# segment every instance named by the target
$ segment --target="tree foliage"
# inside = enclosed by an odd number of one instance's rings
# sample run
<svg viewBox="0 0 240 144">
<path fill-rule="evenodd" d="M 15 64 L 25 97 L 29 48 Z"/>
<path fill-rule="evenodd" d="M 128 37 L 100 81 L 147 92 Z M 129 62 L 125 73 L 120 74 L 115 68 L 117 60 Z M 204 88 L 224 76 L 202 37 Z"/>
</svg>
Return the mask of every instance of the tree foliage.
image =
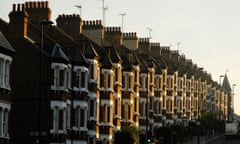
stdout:
<svg viewBox="0 0 240 144">
<path fill-rule="evenodd" d="M 139 133 L 137 129 L 135 127 L 131 126 L 124 126 L 126 127 L 122 127 L 122 129 L 118 132 L 115 134 L 115 144 L 139 144 Z"/>
</svg>

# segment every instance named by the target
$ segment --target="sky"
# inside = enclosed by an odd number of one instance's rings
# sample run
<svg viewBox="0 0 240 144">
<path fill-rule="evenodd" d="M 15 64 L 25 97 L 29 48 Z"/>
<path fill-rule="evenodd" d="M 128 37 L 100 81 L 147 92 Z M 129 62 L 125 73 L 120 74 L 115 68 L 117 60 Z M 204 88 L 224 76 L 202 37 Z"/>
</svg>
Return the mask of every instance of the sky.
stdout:
<svg viewBox="0 0 240 144">
<path fill-rule="evenodd" d="M 240 114 L 240 55 L 240 10 L 239 8 L 240 4 L 239 0 L 49 0 L 49 5 L 52 11 L 52 21 L 55 21 L 58 15 L 63 14 L 80 14 L 83 20 L 94 20 L 103 18 L 102 9 L 103 1 L 104 1 L 105 13 L 105 26 L 122 26 L 123 21 L 123 32 L 137 32 L 138 37 L 147 37 L 151 36 L 151 42 L 160 42 L 161 45 L 170 46 L 172 50 L 179 50 L 181 54 L 185 55 L 187 59 L 192 59 L 194 63 L 201 67 L 206 71 L 211 74 L 213 80 L 219 83 L 220 77 L 218 76 L 227 74 L 231 85 L 236 84 L 234 88 L 234 112 Z M 12 8 L 12 3 L 22 3 L 27 1 L 25 0 L 0 0 L 0 18 L 1 18 L 8 22 L 8 15 Z M 126 14 L 123 18 L 121 14 L 126 13 Z M 81 8 L 77 8 L 76 5 L 81 6 Z M 149 28 L 152 29 L 150 33 Z"/>
</svg>

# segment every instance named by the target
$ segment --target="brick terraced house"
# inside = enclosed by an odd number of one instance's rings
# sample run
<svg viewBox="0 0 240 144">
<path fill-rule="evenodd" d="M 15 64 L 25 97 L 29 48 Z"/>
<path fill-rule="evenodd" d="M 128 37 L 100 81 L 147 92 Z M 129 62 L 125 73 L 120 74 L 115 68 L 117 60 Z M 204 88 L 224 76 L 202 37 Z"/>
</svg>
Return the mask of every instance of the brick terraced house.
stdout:
<svg viewBox="0 0 240 144">
<path fill-rule="evenodd" d="M 9 135 L 9 121 L 11 109 L 11 105 L 12 87 L 11 88 L 12 84 L 10 82 L 12 79 L 12 74 L 11 76 L 12 71 L 12 67 L 13 55 L 15 51 L 11 44 L 8 41 L 1 31 L 0 29 L 0 143 L 9 143 L 10 136 Z"/>
<path fill-rule="evenodd" d="M 13 4 L 12 10 L 9 14 L 9 23 L 0 19 L 0 143 L 23 143 L 28 144 L 32 143 L 67 144 L 97 144 L 102 142 L 109 144 L 114 143 L 114 135 L 122 126 L 131 125 L 143 131 L 150 130 L 171 124 L 181 124 L 185 121 L 196 121 L 205 112 L 220 113 L 219 118 L 223 120 L 230 120 L 232 109 L 231 88 L 226 74 L 222 85 L 212 81 L 211 75 L 195 64 L 177 51 L 171 51 L 170 47 L 162 46 L 157 42 L 150 42 L 150 38 L 139 38 L 135 32 L 122 32 L 120 27 L 114 27 L 103 26 L 101 20 L 82 20 L 80 16 L 75 14 L 62 14 L 57 17 L 55 25 L 50 25 L 51 17 L 51 11 L 47 1 L 32 1 L 19 4 Z"/>
</svg>

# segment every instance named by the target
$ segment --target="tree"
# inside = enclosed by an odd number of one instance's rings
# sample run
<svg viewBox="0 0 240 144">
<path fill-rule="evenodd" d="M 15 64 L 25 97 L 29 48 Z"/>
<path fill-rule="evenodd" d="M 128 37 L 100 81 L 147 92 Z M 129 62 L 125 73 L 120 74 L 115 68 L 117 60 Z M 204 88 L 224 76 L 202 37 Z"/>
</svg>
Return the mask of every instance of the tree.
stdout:
<svg viewBox="0 0 240 144">
<path fill-rule="evenodd" d="M 115 144 L 139 144 L 139 133 L 137 129 L 135 127 L 131 126 L 124 126 L 126 127 L 122 127 L 122 129 L 115 134 Z"/>
</svg>

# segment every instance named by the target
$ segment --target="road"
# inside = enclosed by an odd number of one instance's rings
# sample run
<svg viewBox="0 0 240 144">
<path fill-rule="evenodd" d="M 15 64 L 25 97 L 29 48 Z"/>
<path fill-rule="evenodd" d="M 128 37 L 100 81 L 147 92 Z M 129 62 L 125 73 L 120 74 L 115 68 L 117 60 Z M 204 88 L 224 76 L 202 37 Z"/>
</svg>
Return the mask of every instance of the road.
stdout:
<svg viewBox="0 0 240 144">
<path fill-rule="evenodd" d="M 224 135 L 221 136 L 207 143 L 208 144 L 240 144 L 240 139 L 236 139 L 226 140 Z"/>
<path fill-rule="evenodd" d="M 217 136 L 212 139 L 208 141 L 205 140 L 205 137 L 201 137 L 199 143 L 200 144 L 240 144 L 240 139 L 236 139 L 226 140 L 224 134 Z M 197 138 L 195 137 L 190 141 L 183 143 L 185 144 L 198 144 Z"/>
</svg>

